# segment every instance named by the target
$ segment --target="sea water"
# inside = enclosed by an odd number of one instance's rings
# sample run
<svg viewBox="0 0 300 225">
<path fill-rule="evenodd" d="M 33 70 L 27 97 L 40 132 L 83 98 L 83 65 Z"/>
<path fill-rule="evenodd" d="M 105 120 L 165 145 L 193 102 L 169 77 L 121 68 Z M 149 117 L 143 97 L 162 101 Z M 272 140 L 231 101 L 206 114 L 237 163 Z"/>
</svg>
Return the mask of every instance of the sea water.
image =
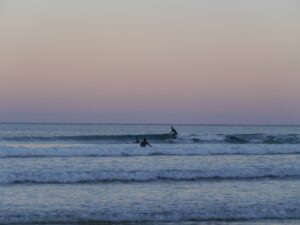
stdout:
<svg viewBox="0 0 300 225">
<path fill-rule="evenodd" d="M 65 124 L 0 124 L 0 224 L 134 224 L 205 225 L 219 224 L 224 225 L 285 224 L 294 225 L 300 223 L 300 126 L 214 126 L 192 125 L 174 125 L 179 134 L 175 139 L 169 133 L 170 125 Z M 146 137 L 153 147 L 142 148 L 134 142 Z"/>
</svg>

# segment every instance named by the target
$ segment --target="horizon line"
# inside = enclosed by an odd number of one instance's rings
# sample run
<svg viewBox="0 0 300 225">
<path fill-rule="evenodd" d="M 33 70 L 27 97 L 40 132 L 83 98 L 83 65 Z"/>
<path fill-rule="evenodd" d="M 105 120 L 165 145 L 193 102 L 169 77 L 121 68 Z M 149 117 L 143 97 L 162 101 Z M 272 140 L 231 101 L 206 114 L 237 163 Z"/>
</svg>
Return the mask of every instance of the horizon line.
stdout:
<svg viewBox="0 0 300 225">
<path fill-rule="evenodd" d="M 64 125 L 62 124 L 69 125 L 175 125 L 182 126 L 186 125 L 191 126 L 300 126 L 299 122 L 294 124 L 286 123 L 235 123 L 159 123 L 155 122 L 151 123 L 147 122 L 145 123 L 131 122 L 78 122 L 1 122 L 0 120 L 0 124 L 31 124 L 36 125 L 40 124 L 51 125 L 60 125 L 58 124 Z"/>
</svg>

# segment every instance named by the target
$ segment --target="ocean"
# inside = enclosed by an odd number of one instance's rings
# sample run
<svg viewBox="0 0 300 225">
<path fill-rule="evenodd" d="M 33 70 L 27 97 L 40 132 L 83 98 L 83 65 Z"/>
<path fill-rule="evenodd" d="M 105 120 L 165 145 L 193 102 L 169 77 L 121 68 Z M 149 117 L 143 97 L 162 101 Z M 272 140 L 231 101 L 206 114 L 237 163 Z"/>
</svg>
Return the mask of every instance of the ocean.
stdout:
<svg viewBox="0 0 300 225">
<path fill-rule="evenodd" d="M 293 225 L 300 224 L 300 126 L 271 126 L 173 125 L 178 132 L 176 139 L 169 135 L 171 125 L 91 124 L 4 124 L 0 125 L 0 224 L 115 224 L 220 225 L 271 225 L 284 224 Z M 136 137 L 140 139 L 146 137 L 152 146 L 144 148 L 135 143 Z"/>
</svg>

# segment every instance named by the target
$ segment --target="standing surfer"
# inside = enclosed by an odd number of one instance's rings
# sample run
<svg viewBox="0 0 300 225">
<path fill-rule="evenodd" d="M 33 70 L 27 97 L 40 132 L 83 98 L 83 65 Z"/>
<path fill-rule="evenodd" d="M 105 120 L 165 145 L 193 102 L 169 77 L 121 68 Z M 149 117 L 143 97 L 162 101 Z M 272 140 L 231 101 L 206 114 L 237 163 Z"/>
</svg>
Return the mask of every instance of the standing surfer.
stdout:
<svg viewBox="0 0 300 225">
<path fill-rule="evenodd" d="M 174 137 L 176 137 L 178 133 L 177 132 L 173 126 L 171 126 L 171 135 Z"/>
</svg>

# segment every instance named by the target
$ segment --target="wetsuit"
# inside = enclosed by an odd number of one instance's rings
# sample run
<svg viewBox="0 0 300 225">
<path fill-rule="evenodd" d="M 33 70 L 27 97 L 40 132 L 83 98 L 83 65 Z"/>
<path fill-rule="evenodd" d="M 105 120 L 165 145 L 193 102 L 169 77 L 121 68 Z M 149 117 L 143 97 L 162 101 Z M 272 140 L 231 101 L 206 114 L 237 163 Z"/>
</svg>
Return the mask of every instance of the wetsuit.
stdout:
<svg viewBox="0 0 300 225">
<path fill-rule="evenodd" d="M 150 147 L 152 147 L 145 138 L 140 144 L 141 147 L 146 147 L 148 145 Z"/>
<path fill-rule="evenodd" d="M 172 126 L 171 128 L 171 132 L 172 136 L 175 136 L 173 137 L 177 136 L 178 133 L 177 132 Z"/>
</svg>

